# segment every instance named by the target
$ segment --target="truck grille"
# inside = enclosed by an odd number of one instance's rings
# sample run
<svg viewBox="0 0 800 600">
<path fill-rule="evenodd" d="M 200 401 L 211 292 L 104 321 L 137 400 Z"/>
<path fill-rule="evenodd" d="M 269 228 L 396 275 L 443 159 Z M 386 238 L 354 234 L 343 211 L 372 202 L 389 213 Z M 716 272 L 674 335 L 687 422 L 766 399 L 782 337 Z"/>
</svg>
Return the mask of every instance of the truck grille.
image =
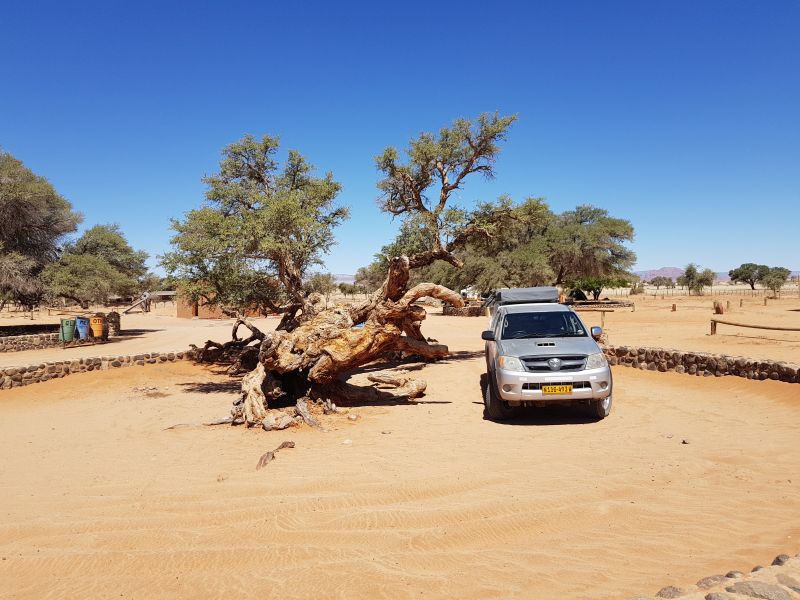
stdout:
<svg viewBox="0 0 800 600">
<path fill-rule="evenodd" d="M 591 383 L 587 381 L 580 381 L 576 382 L 557 382 L 535 383 L 526 383 L 522 384 L 522 390 L 540 390 L 543 385 L 571 385 L 573 389 L 586 389 L 591 388 Z"/>
<path fill-rule="evenodd" d="M 538 372 L 564 371 L 562 372 L 579 371 L 584 370 L 586 361 L 586 355 L 569 355 L 565 356 L 554 356 L 522 357 L 520 359 L 528 371 Z M 559 369 L 552 369 L 548 361 L 555 358 L 561 361 Z"/>
</svg>

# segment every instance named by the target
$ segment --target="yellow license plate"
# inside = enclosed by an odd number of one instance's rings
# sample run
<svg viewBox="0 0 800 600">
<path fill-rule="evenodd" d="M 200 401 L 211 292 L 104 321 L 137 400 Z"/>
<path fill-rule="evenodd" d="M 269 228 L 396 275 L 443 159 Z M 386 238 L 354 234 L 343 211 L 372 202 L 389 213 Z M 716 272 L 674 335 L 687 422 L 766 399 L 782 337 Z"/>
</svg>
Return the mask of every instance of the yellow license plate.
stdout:
<svg viewBox="0 0 800 600">
<path fill-rule="evenodd" d="M 543 394 L 572 394 L 572 385 L 543 385 L 541 389 Z"/>
</svg>

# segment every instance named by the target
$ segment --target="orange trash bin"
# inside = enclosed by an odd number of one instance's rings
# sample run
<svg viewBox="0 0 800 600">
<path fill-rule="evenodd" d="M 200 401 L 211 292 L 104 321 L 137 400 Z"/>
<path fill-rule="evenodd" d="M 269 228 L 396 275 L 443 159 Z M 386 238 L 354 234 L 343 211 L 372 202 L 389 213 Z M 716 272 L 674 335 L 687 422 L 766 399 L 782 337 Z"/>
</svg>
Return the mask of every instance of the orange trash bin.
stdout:
<svg viewBox="0 0 800 600">
<path fill-rule="evenodd" d="M 97 315 L 90 318 L 90 326 L 91 332 L 93 337 L 98 338 L 104 338 L 105 320 L 105 316 Z"/>
</svg>

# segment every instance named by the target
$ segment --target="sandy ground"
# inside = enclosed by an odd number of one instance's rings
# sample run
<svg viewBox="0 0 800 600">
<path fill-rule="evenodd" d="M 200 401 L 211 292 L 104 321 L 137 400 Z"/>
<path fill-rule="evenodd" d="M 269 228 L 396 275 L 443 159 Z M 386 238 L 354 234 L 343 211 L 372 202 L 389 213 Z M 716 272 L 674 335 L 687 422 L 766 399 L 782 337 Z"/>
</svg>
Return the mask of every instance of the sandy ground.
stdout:
<svg viewBox="0 0 800 600">
<path fill-rule="evenodd" d="M 80 375 L 0 392 L 0 596 L 13 598 L 185 598 L 190 597 L 351 598 L 627 598 L 736 568 L 747 571 L 782 552 L 800 552 L 800 436 L 800 394 L 792 384 L 683 376 L 615 368 L 615 406 L 611 417 L 597 423 L 572 410 L 544 410 L 512 425 L 482 420 L 480 377 L 484 369 L 479 336 L 484 320 L 430 316 L 425 332 L 451 345 L 453 358 L 424 368 L 429 394 L 417 405 L 359 407 L 357 422 L 340 416 L 328 422 L 328 433 L 303 428 L 271 433 L 227 427 L 163 430 L 174 423 L 194 423 L 227 415 L 236 382 L 187 362 Z M 288 439 L 295 442 L 262 471 L 254 470 L 260 455 Z M 156 386 L 154 394 L 134 389 Z"/>
</svg>

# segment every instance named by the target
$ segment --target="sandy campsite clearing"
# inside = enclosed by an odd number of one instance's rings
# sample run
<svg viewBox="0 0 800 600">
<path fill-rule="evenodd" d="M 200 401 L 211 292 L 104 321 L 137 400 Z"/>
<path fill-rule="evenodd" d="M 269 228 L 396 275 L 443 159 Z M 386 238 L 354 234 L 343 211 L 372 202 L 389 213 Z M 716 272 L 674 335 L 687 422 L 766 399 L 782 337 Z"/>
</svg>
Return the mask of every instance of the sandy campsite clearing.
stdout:
<svg viewBox="0 0 800 600">
<path fill-rule="evenodd" d="M 327 433 L 303 427 L 275 433 L 226 427 L 163 429 L 177 423 L 195 423 L 227 415 L 237 382 L 189 362 L 77 375 L 0 393 L 0 596 L 14 598 L 101 597 L 147 598 L 228 597 L 325 598 L 627 598 L 732 569 L 748 570 L 782 552 L 800 552 L 800 436 L 800 395 L 797 384 L 746 381 L 736 377 L 702 378 L 615 368 L 615 409 L 609 418 L 598 423 L 573 410 L 545 410 L 513 424 L 496 424 L 482 419 L 481 378 L 484 368 L 479 335 L 486 320 L 430 315 L 423 331 L 451 345 L 452 358 L 423 368 L 429 391 L 418 405 L 355 407 L 356 421 L 340 416 L 327 419 Z M 612 343 L 639 343 L 628 339 L 664 320 L 656 305 L 606 315 Z M 263 470 L 254 470 L 259 457 L 287 439 L 295 442 Z M 791 340 L 765 345 L 774 358 L 781 358 Z M 657 345 L 680 346 L 682 339 L 666 335 Z M 705 338 L 730 352 L 730 342 Z M 696 309 L 698 324 L 711 316 Z M 210 336 L 200 329 L 197 343 Z"/>
</svg>

